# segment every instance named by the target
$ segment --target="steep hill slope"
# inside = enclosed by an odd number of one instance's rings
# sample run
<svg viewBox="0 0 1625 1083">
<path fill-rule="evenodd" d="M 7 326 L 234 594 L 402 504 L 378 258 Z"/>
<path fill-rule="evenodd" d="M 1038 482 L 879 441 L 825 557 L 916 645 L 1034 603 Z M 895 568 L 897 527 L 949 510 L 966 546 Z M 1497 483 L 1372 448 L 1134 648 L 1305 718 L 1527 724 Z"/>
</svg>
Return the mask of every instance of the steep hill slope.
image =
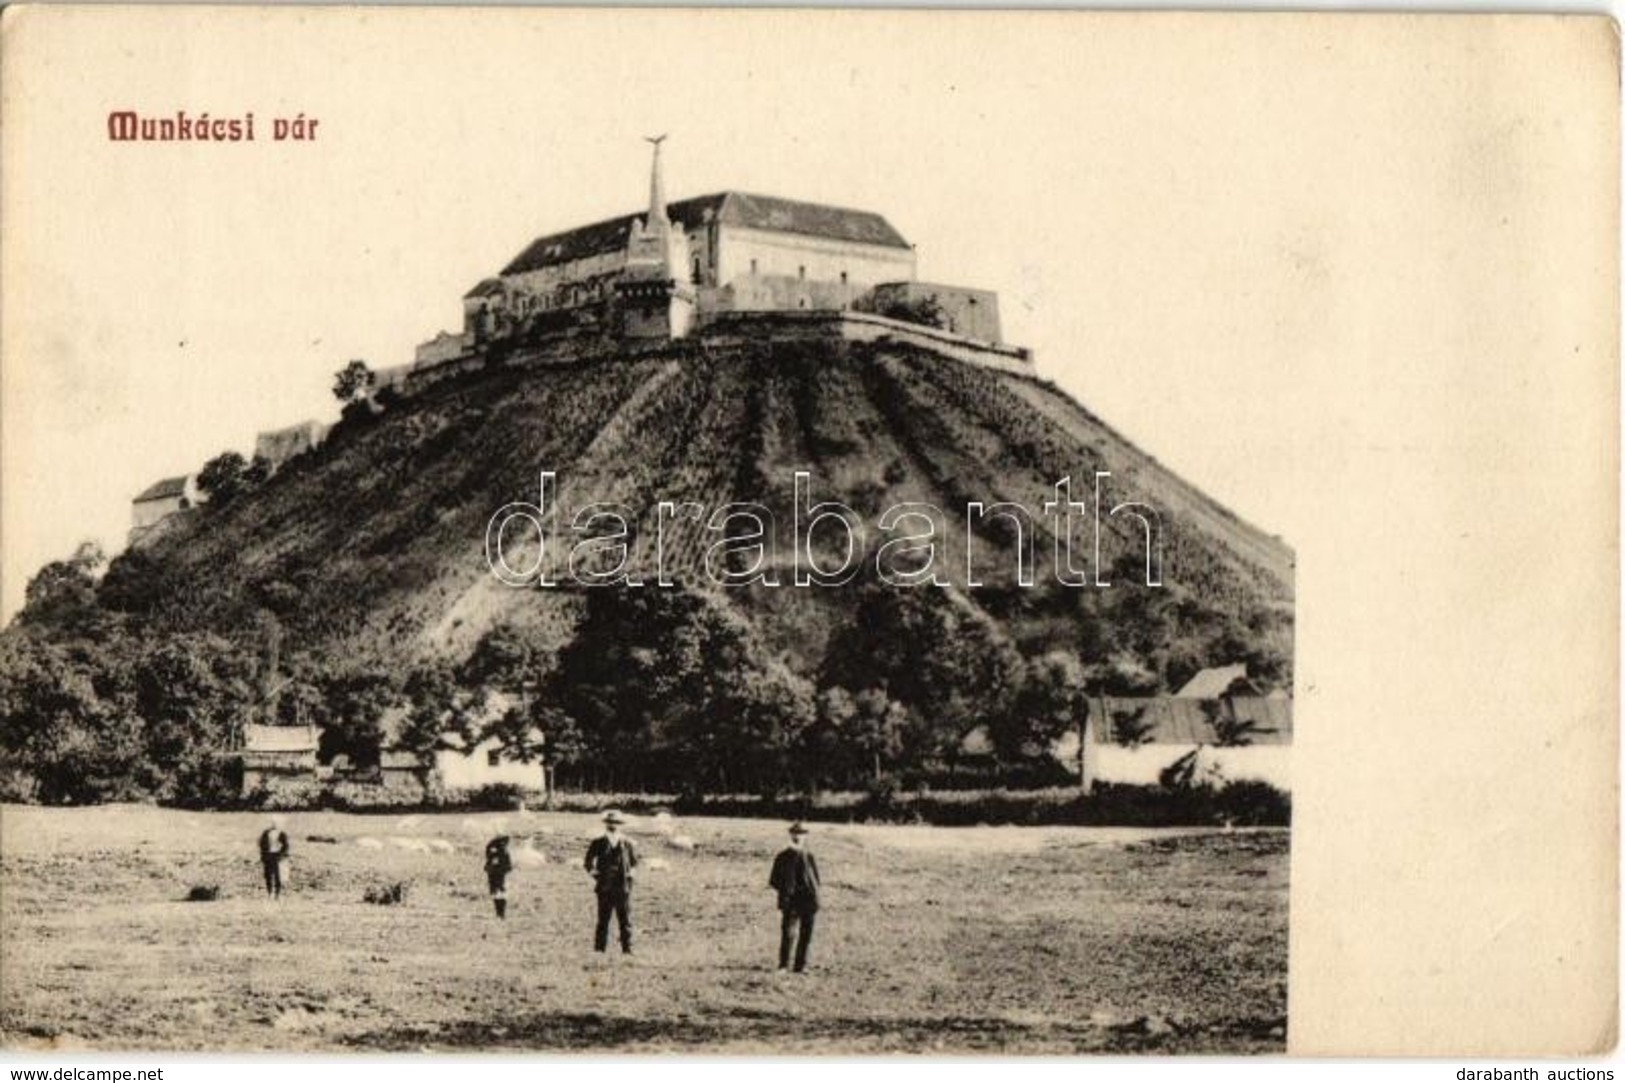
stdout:
<svg viewBox="0 0 1625 1083">
<path fill-rule="evenodd" d="M 614 501 L 647 516 L 632 564 L 654 578 L 654 507 L 660 501 L 697 501 L 708 513 L 729 502 L 751 502 L 771 510 L 780 534 L 774 551 L 781 566 L 791 561 L 795 470 L 809 471 L 811 500 L 843 500 L 868 523 L 867 551 L 885 539 L 874 527 L 882 509 L 908 500 L 934 504 L 947 516 L 935 565 L 958 598 L 984 612 L 1028 650 L 1128 651 L 1169 684 L 1194 667 L 1262 649 L 1291 658 L 1291 551 L 1199 493 L 1056 389 L 1032 378 L 975 367 L 902 344 L 864 346 L 766 341 L 723 349 L 687 343 L 653 354 L 556 365 L 522 357 L 393 403 L 381 417 L 341 423 L 323 447 L 295 461 L 258 490 L 207 512 L 115 570 L 116 582 L 142 581 L 129 607 L 163 626 L 227 632 L 274 612 L 292 649 L 361 660 L 418 656 L 462 657 L 498 623 L 529 627 L 560 643 L 567 639 L 581 604 L 579 590 L 511 589 L 494 580 L 483 553 L 491 513 L 511 500 L 537 501 L 540 471 L 556 470 L 563 502 Z M 1061 477 L 1074 478 L 1073 498 L 1089 502 L 1094 472 L 1110 471 L 1107 506 L 1130 499 L 1158 509 L 1163 530 L 1162 587 L 1145 588 L 1143 528 L 1125 516 L 1104 523 L 1100 549 L 1113 586 L 1062 588 L 1054 582 L 1053 524 L 1041 509 Z M 790 568 L 780 567 L 781 589 L 705 587 L 726 597 L 797 670 L 815 672 L 831 636 L 851 617 L 850 589 L 790 589 Z M 1019 501 L 1038 515 L 1035 586 L 1014 586 L 1014 531 L 997 517 L 966 528 L 965 507 L 970 502 Z M 669 524 L 663 550 L 669 575 L 703 587 L 706 548 L 722 536 L 697 522 Z M 1092 571 L 1092 526 L 1083 521 L 1076 536 L 1080 563 Z M 967 559 L 986 586 L 969 586 Z"/>
</svg>

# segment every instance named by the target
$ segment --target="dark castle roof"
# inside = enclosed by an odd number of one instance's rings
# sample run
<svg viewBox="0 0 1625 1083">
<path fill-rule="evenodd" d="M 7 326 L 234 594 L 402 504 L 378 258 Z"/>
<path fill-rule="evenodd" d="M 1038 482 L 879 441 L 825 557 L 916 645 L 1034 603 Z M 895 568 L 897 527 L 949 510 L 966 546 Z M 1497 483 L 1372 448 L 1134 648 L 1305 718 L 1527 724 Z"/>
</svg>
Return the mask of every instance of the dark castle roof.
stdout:
<svg viewBox="0 0 1625 1083">
<path fill-rule="evenodd" d="M 484 279 L 463 296 L 467 299 L 489 296 L 502 293 L 502 284 L 499 278 L 492 277 Z"/>
<path fill-rule="evenodd" d="M 804 235 L 908 250 L 909 245 L 881 214 L 731 191 L 702 196 L 669 204 L 668 217 L 689 229 L 711 219 L 739 227 Z M 643 215 L 631 214 L 536 239 L 500 272 L 505 275 L 517 274 L 613 251 L 625 246 L 632 223 Z"/>
</svg>

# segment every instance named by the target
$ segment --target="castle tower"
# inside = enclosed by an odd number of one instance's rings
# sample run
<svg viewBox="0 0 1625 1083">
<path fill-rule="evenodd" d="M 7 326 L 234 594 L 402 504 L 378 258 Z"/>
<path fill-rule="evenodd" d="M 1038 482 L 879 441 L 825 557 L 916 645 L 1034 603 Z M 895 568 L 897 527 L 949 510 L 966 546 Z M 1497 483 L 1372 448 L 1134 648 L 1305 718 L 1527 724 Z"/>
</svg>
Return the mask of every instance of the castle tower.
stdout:
<svg viewBox="0 0 1625 1083">
<path fill-rule="evenodd" d="M 693 323 L 694 293 L 683 279 L 689 260 L 687 235 L 670 221 L 665 201 L 661 165 L 661 147 L 666 135 L 647 139 L 654 147 L 651 167 L 649 209 L 644 219 L 634 222 L 629 233 L 625 274 L 616 286 L 622 335 L 633 338 L 684 338 Z"/>
<path fill-rule="evenodd" d="M 651 169 L 648 221 L 651 225 L 657 221 L 669 228 L 670 224 L 664 195 L 661 165 L 661 145 L 667 136 L 663 135 L 649 140 L 653 146 L 653 153 Z"/>
</svg>

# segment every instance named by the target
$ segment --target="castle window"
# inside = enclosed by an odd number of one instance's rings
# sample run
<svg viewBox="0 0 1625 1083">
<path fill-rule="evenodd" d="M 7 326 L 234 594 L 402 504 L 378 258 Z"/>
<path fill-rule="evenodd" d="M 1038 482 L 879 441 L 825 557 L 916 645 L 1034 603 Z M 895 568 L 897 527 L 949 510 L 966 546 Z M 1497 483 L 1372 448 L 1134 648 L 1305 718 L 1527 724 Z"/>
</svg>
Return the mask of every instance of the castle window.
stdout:
<svg viewBox="0 0 1625 1083">
<path fill-rule="evenodd" d="M 844 269 L 840 273 L 840 281 L 844 286 L 848 281 L 848 274 Z"/>
<path fill-rule="evenodd" d="M 750 273 L 754 275 L 758 272 L 758 262 L 754 257 L 750 261 Z"/>
<path fill-rule="evenodd" d="M 699 257 L 693 258 L 692 282 L 696 284 L 701 283 L 702 279 L 701 261 Z"/>
<path fill-rule="evenodd" d="M 805 265 L 800 265 L 798 268 L 798 278 L 802 279 L 806 279 L 806 269 Z"/>
<path fill-rule="evenodd" d="M 487 765 L 493 768 L 501 766 L 501 753 L 500 749 L 492 749 L 487 751 Z"/>
</svg>

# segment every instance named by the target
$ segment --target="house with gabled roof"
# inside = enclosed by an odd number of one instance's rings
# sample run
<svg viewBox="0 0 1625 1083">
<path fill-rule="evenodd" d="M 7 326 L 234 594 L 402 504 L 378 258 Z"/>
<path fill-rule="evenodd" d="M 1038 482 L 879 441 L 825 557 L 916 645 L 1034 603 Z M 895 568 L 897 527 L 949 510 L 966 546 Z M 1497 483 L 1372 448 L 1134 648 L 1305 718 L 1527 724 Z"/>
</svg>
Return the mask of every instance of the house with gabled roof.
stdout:
<svg viewBox="0 0 1625 1083">
<path fill-rule="evenodd" d="M 315 783 L 317 779 L 317 756 L 321 732 L 315 725 L 270 725 L 248 724 L 243 727 L 243 745 L 239 754 L 242 766 L 242 793 L 247 795 L 259 792 L 271 792 L 286 786 Z"/>
<path fill-rule="evenodd" d="M 159 533 L 161 524 L 172 516 L 191 509 L 204 502 L 196 484 L 195 475 L 181 475 L 160 480 L 147 487 L 132 499 L 132 524 L 128 540 L 130 545 L 138 545 Z"/>
</svg>

